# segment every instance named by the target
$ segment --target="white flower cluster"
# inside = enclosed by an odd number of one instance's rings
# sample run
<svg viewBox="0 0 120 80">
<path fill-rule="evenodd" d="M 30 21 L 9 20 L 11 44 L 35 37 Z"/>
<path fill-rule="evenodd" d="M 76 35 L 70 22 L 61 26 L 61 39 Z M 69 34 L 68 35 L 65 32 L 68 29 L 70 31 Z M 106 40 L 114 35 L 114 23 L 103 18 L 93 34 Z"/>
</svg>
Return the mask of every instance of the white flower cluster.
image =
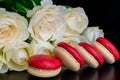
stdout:
<svg viewBox="0 0 120 80">
<path fill-rule="evenodd" d="M 86 41 L 90 42 L 94 41 L 97 37 L 104 36 L 104 34 L 102 30 L 97 27 L 88 27 L 88 18 L 83 8 L 79 7 L 73 8 L 66 8 L 65 6 L 61 6 L 53 5 L 53 2 L 50 0 L 43 0 L 42 2 L 41 0 L 41 5 L 39 6 L 34 7 L 33 10 L 29 10 L 26 16 L 30 18 L 30 22 L 28 24 L 28 21 L 24 17 L 17 13 L 13 12 L 9 12 L 4 9 L 5 8 L 0 8 L 0 73 L 4 73 L 8 71 L 9 70 L 21 71 L 26 70 L 27 66 L 27 60 L 29 57 L 30 56 L 36 54 L 43 54 L 54 55 L 52 51 L 57 44 L 59 42 L 64 41 L 69 43 L 73 46 L 82 41 Z M 24 41 L 27 39 L 29 38 L 32 40 L 31 43 L 28 43 Z"/>
</svg>

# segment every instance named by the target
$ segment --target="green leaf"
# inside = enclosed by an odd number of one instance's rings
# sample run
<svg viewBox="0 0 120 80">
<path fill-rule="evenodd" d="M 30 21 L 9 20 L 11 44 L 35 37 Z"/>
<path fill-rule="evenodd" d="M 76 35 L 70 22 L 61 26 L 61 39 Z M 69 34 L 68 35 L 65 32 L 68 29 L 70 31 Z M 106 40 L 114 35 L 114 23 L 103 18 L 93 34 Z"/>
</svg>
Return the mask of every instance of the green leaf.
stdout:
<svg viewBox="0 0 120 80">
<path fill-rule="evenodd" d="M 1 2 L 5 0 L 0 0 L 0 2 Z"/>
<path fill-rule="evenodd" d="M 0 8 L 2 5 L 2 7 L 7 9 L 5 10 L 17 12 L 23 15 L 26 15 L 28 10 L 30 10 L 34 8 L 36 6 L 40 5 L 40 1 L 42 0 L 0 0 Z"/>
<path fill-rule="evenodd" d="M 67 8 L 73 8 L 71 6 L 65 5 L 63 5 Z"/>
<path fill-rule="evenodd" d="M 27 13 L 28 10 L 30 10 L 21 4 L 17 3 L 16 4 L 17 11 L 16 9 L 17 12 Z"/>
<path fill-rule="evenodd" d="M 28 8 L 32 9 L 33 8 L 33 4 L 32 4 L 31 0 L 22 0 L 18 3 L 22 5 L 23 5 Z"/>
<path fill-rule="evenodd" d="M 6 8 L 8 11 L 14 11 L 13 8 L 14 6 L 15 8 L 15 3 L 20 0 L 4 0 L 0 3 L 0 7 Z"/>
<path fill-rule="evenodd" d="M 31 43 L 31 39 L 26 39 L 28 40 L 24 40 L 26 41 L 24 42 Z"/>
<path fill-rule="evenodd" d="M 31 0 L 32 3 L 34 7 L 38 5 L 33 1 L 35 0 Z"/>
</svg>

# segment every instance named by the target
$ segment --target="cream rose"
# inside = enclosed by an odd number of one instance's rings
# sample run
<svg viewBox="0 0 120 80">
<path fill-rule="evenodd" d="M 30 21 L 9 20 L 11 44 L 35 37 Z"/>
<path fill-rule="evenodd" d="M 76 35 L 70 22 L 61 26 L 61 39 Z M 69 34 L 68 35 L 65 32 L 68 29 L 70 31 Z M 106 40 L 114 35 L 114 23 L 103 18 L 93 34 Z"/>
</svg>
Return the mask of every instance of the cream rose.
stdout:
<svg viewBox="0 0 120 80">
<path fill-rule="evenodd" d="M 104 37 L 104 33 L 102 29 L 99 29 L 99 27 L 87 27 L 83 33 L 82 32 L 82 36 L 88 40 L 90 42 L 92 42 L 96 40 L 96 38 L 100 37 Z"/>
<path fill-rule="evenodd" d="M 37 42 L 33 39 L 30 45 L 31 45 L 31 48 L 33 52 L 33 55 L 38 54 L 42 54 L 53 55 L 53 52 L 54 46 L 48 42 L 44 41 L 42 41 L 39 43 Z"/>
<path fill-rule="evenodd" d="M 27 61 L 30 55 L 32 55 L 32 51 L 28 43 L 24 42 L 18 42 L 14 43 L 11 43 L 5 46 L 3 50 L 3 56 L 10 70 L 21 71 L 26 70 L 26 69 L 28 65 Z"/>
<path fill-rule="evenodd" d="M 73 46 L 77 45 L 80 41 L 79 36 L 80 35 L 75 35 L 73 36 L 64 36 L 61 40 L 61 41 L 66 42 L 72 45 Z M 57 44 L 56 43 L 56 45 L 57 45 Z"/>
<path fill-rule="evenodd" d="M 15 41 L 13 42 L 17 41 L 21 41 L 25 40 L 29 37 L 29 33 L 27 27 L 28 23 L 26 19 L 22 16 L 16 13 L 12 12 L 5 11 L 5 9 L 4 8 L 0 8 L 0 48 L 4 46 L 10 42 Z"/>
<path fill-rule="evenodd" d="M 65 13 L 66 9 L 65 11 L 65 7 L 61 6 L 51 5 L 47 5 L 43 4 L 44 2 L 43 3 L 42 1 L 42 6 L 38 6 L 36 7 L 32 10 L 28 11 L 27 16 L 32 18 L 30 18 L 30 21 L 28 29 L 31 34 L 31 37 L 37 41 L 37 42 L 42 41 L 56 41 L 60 40 L 63 36 L 65 32 L 66 28 L 65 22 L 63 17 Z M 47 1 L 49 0 L 45 0 Z"/>
<path fill-rule="evenodd" d="M 6 73 L 8 71 L 8 67 L 5 60 L 4 59 L 2 53 L 2 51 L 0 51 L 0 73 Z"/>
<path fill-rule="evenodd" d="M 68 11 L 66 15 L 65 16 L 65 21 L 68 27 L 67 28 L 67 35 L 72 34 L 81 34 L 88 25 L 88 18 L 84 11 L 84 9 L 80 7 L 76 7 L 78 8 L 68 8 Z"/>
<path fill-rule="evenodd" d="M 5 11 L 6 13 L 5 8 L 0 8 L 0 15 L 5 13 Z"/>
</svg>

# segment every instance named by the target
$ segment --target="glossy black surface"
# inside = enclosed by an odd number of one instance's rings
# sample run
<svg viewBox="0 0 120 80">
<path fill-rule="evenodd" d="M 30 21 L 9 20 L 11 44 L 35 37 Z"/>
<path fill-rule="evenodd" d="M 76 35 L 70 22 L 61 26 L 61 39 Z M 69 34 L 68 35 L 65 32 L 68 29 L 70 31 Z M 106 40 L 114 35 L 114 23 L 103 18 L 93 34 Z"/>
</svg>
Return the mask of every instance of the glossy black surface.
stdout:
<svg viewBox="0 0 120 80">
<path fill-rule="evenodd" d="M 84 67 L 77 72 L 73 72 L 69 70 L 64 71 L 59 74 L 58 76 L 50 78 L 41 78 L 33 76 L 27 73 L 26 71 L 22 72 L 15 72 L 13 71 L 12 73 L 12 71 L 5 74 L 0 74 L 0 80 L 120 80 L 120 75 L 119 77 L 120 71 L 120 70 L 118 66 L 116 66 L 120 63 L 118 62 L 114 64 L 113 65 L 105 64 L 100 67 L 95 69 L 88 67 Z"/>
</svg>

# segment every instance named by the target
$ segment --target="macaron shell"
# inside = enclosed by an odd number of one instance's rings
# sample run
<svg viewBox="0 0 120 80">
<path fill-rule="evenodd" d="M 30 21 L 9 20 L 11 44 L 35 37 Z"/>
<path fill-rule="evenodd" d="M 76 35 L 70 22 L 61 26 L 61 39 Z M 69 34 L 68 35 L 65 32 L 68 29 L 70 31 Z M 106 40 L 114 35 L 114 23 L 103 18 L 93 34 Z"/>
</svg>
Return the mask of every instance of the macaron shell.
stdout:
<svg viewBox="0 0 120 80">
<path fill-rule="evenodd" d="M 84 64 L 84 60 L 82 56 L 81 56 L 77 50 L 67 43 L 63 42 L 59 42 L 61 43 L 58 43 L 58 46 L 63 48 L 69 52 L 80 64 L 81 68 Z"/>
<path fill-rule="evenodd" d="M 28 73 L 30 73 L 32 75 L 37 76 L 35 77 L 48 78 L 53 77 L 59 74 L 61 70 L 61 67 L 57 69 L 51 70 L 42 69 L 34 68 L 30 66 L 29 65 L 27 69 Z"/>
<path fill-rule="evenodd" d="M 99 43 L 100 42 L 95 41 L 93 44 L 94 48 L 95 46 L 98 51 L 99 49 L 99 51 L 104 58 L 105 62 L 111 64 L 115 62 L 115 58 L 114 57 L 104 46 Z"/>
<path fill-rule="evenodd" d="M 109 41 L 105 38 L 101 37 L 97 38 L 96 41 L 100 43 L 112 53 L 110 54 L 113 54 L 115 58 L 115 60 L 118 60 L 120 56 L 119 57 L 119 53 L 115 46 Z"/>
<path fill-rule="evenodd" d="M 99 63 L 101 66 L 104 62 L 104 59 L 101 54 L 96 48 L 89 44 L 85 42 L 82 42 L 78 44 L 83 47 L 85 49 L 92 55 L 94 56 L 94 57 Z"/>
<path fill-rule="evenodd" d="M 56 46 L 58 47 L 55 47 L 53 51 L 55 56 L 60 59 L 65 67 L 73 71 L 78 71 L 80 69 L 80 65 L 76 59 L 74 59 L 74 58 L 69 52 L 64 49 L 65 48 L 60 47 Z"/>
<path fill-rule="evenodd" d="M 30 57 L 28 60 L 28 64 L 33 67 L 41 69 L 47 69 L 47 70 L 60 68 L 62 64 L 60 60 L 55 57 L 47 55 L 39 54 L 40 55 L 35 55 Z"/>
<path fill-rule="evenodd" d="M 87 65 L 93 68 L 97 68 L 99 66 L 99 62 L 87 51 L 82 47 L 78 45 L 77 44 L 75 48 L 80 52 L 84 59 Z"/>
</svg>

